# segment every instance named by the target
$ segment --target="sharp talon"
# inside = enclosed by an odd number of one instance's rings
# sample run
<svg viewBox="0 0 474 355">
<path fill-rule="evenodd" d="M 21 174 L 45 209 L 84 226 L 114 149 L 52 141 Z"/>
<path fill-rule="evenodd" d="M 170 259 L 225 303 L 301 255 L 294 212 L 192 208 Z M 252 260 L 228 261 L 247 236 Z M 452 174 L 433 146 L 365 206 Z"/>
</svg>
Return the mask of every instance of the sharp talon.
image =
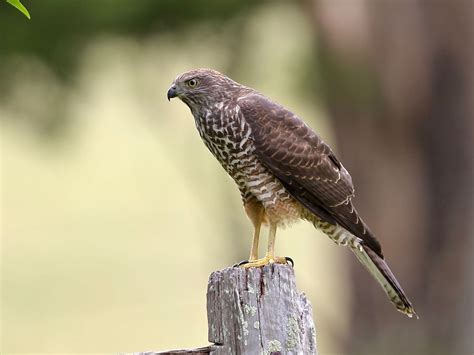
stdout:
<svg viewBox="0 0 474 355">
<path fill-rule="evenodd" d="M 239 267 L 241 266 L 249 263 L 249 260 L 242 260 L 244 261 L 240 261 L 240 262 L 233 265 L 233 267 Z"/>
<path fill-rule="evenodd" d="M 292 258 L 290 257 L 284 257 L 288 264 L 289 262 L 294 269 L 294 262 Z"/>
</svg>

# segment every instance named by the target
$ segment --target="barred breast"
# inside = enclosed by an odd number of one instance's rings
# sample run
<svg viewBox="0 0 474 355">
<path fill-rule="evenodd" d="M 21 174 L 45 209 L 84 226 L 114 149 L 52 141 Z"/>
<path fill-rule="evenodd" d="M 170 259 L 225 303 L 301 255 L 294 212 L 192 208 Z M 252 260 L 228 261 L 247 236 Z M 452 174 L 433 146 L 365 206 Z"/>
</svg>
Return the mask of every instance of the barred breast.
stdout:
<svg viewBox="0 0 474 355">
<path fill-rule="evenodd" d="M 225 106 L 221 102 L 215 111 L 205 111 L 195 115 L 195 123 L 203 142 L 237 184 L 241 193 L 244 204 L 253 199 L 257 200 L 264 206 L 267 221 L 275 222 L 281 227 L 302 218 L 304 207 L 291 196 L 276 177 L 259 161 L 254 153 L 255 148 L 253 144 L 251 129 L 240 112 L 239 106 L 235 104 Z M 231 115 L 232 119 L 226 119 Z"/>
</svg>

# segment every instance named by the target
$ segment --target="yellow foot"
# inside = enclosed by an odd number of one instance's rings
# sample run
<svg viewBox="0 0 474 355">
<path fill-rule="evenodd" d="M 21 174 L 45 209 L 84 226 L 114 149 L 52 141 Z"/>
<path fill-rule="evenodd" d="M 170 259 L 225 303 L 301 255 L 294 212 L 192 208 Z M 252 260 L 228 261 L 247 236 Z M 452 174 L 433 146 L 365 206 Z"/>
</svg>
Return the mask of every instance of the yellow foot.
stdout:
<svg viewBox="0 0 474 355">
<path fill-rule="evenodd" d="M 282 264 L 286 264 L 290 261 L 293 266 L 293 260 L 290 258 L 286 257 L 272 256 L 274 257 L 266 256 L 264 258 L 253 260 L 243 263 L 241 263 L 238 265 L 244 268 L 261 267 L 262 267 L 268 264 L 277 263 Z"/>
</svg>

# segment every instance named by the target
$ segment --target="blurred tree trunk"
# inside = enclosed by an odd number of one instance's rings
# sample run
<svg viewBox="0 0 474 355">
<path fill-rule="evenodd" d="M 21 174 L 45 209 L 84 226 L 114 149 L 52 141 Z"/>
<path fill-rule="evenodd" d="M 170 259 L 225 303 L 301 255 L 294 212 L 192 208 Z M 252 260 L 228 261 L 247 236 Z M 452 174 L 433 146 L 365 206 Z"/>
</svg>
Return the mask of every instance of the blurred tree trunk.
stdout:
<svg viewBox="0 0 474 355">
<path fill-rule="evenodd" d="M 329 116 L 334 125 L 339 154 L 353 177 L 356 187 L 356 204 L 363 217 L 379 237 L 388 260 L 421 317 L 420 321 L 410 321 L 394 311 L 376 283 L 354 261 L 351 282 L 352 302 L 352 330 L 347 341 L 349 354 L 464 354 L 473 352 L 473 253 L 474 109 L 474 61 L 473 46 L 474 2 L 470 0 L 440 1 L 352 1 L 307 0 L 316 34 L 319 77 Z"/>
</svg>

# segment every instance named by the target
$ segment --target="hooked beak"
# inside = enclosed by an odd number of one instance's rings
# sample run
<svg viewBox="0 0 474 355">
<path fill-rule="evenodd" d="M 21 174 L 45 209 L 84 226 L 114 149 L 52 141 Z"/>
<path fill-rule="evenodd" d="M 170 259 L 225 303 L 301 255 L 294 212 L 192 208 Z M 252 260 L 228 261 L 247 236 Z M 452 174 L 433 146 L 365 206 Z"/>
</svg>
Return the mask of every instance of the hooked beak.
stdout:
<svg viewBox="0 0 474 355">
<path fill-rule="evenodd" d="M 169 89 L 167 93 L 168 102 L 172 98 L 174 98 L 178 96 L 177 89 L 175 85 L 173 84 Z"/>
</svg>

